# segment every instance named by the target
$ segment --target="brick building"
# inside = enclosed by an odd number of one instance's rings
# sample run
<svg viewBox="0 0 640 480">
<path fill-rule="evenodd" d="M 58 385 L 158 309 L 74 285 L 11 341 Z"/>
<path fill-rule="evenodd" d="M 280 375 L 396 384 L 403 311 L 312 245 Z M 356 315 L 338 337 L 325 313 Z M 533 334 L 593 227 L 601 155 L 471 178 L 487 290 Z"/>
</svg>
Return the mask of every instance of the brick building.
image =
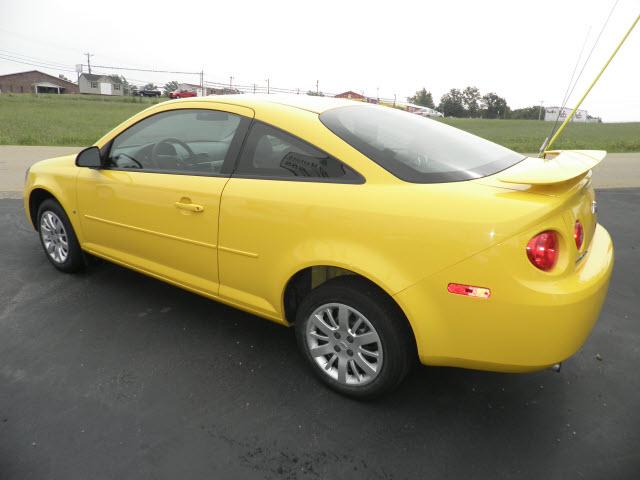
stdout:
<svg viewBox="0 0 640 480">
<path fill-rule="evenodd" d="M 342 98 L 355 100 L 362 101 L 366 101 L 366 97 L 365 96 L 353 91 L 348 91 L 335 95 L 335 98 Z"/>
<path fill-rule="evenodd" d="M 68 93 L 79 93 L 78 85 L 74 83 L 36 70 L 21 72 L 12 74 L 0 75 L 0 93 L 55 93 L 59 94 Z"/>
</svg>

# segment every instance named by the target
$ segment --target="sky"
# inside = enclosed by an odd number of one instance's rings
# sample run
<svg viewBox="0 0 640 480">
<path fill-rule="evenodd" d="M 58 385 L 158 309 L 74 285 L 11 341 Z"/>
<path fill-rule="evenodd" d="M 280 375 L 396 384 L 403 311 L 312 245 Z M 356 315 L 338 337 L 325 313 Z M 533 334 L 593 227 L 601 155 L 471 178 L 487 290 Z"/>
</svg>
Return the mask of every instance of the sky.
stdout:
<svg viewBox="0 0 640 480">
<path fill-rule="evenodd" d="M 0 74 L 35 69 L 76 79 L 75 64 L 86 63 L 85 51 L 92 53 L 91 62 L 97 65 L 204 73 L 207 81 L 241 84 L 271 86 L 314 91 L 318 80 L 320 90 L 333 94 L 351 90 L 374 96 L 403 100 L 422 87 L 432 92 L 435 102 L 450 88 L 478 87 L 482 93 L 493 92 L 506 98 L 511 108 L 539 105 L 560 105 L 586 37 L 583 62 L 616 0 L 459 1 L 335 1 L 315 2 L 271 0 L 160 2 L 65 0 L 0 0 L 0 57 L 53 66 L 47 69 L 0 59 Z M 640 28 L 639 24 L 581 107 L 607 122 L 640 120 Z M 567 104 L 572 107 L 596 75 L 640 11 L 640 0 L 620 0 Z M 94 73 L 121 73 L 134 83 L 164 83 L 171 80 L 199 83 L 198 75 L 121 71 L 94 67 Z"/>
</svg>

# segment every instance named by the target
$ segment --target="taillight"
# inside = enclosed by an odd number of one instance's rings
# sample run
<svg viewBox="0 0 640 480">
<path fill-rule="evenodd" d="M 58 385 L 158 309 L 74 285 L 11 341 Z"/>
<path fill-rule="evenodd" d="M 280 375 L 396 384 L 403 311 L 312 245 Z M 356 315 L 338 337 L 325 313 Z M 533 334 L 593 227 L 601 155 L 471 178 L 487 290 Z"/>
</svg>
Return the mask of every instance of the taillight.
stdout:
<svg viewBox="0 0 640 480">
<path fill-rule="evenodd" d="M 559 248 L 558 235 L 555 231 L 545 231 L 531 238 L 526 247 L 527 255 L 532 264 L 543 271 L 549 271 L 554 267 L 557 261 Z"/>
<path fill-rule="evenodd" d="M 580 221 L 578 220 L 577 219 L 574 225 L 574 232 L 573 234 L 576 246 L 578 250 L 581 250 L 584 240 L 584 230 L 582 225 Z"/>
</svg>

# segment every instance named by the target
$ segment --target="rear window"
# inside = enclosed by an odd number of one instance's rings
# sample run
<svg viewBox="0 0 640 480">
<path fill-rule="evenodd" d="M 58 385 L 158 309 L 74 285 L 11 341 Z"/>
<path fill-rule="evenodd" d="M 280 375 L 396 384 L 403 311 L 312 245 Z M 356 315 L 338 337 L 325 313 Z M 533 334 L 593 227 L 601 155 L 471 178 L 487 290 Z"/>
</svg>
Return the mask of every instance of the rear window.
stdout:
<svg viewBox="0 0 640 480">
<path fill-rule="evenodd" d="M 388 107 L 376 106 L 348 106 L 328 110 L 320 115 L 320 119 L 325 126 L 343 140 L 400 179 L 415 183 L 436 183 L 462 181 L 490 175 L 505 169 L 523 160 L 524 156 L 504 147 L 461 130 L 436 121 Z"/>
</svg>

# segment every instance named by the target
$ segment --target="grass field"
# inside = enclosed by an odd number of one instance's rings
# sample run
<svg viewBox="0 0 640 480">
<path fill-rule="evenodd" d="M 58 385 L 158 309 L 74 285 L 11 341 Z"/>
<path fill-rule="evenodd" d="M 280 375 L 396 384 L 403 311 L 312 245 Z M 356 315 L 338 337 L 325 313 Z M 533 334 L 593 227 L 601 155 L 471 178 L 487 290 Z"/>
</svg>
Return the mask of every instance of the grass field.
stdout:
<svg viewBox="0 0 640 480">
<path fill-rule="evenodd" d="M 113 97 L 82 95 L 1 94 L 0 99 L 0 145 L 40 145 L 85 146 L 93 143 L 106 132 L 135 113 L 159 101 L 155 99 L 134 97 Z M 536 152 L 551 129 L 550 123 L 530 120 L 491 120 L 446 118 L 444 122 L 524 153 Z M 612 152 L 631 152 L 640 151 L 640 123 L 571 124 L 554 148 L 568 149 L 602 149 Z"/>
<path fill-rule="evenodd" d="M 158 99 L 137 97 L 111 97 L 87 95 L 1 94 L 0 99 L 0 144 L 9 145 L 89 146 L 108 131 L 129 117 L 153 104 L 158 103 Z"/>
<path fill-rule="evenodd" d="M 522 153 L 528 153 L 537 152 L 544 140 L 550 133 L 552 122 L 529 120 L 499 120 L 447 118 L 442 121 L 451 125 L 488 139 Z M 557 149 L 601 149 L 613 153 L 640 151 L 640 122 L 632 123 L 595 123 L 583 124 L 575 123 L 568 125 L 565 131 L 552 148 Z"/>
</svg>

